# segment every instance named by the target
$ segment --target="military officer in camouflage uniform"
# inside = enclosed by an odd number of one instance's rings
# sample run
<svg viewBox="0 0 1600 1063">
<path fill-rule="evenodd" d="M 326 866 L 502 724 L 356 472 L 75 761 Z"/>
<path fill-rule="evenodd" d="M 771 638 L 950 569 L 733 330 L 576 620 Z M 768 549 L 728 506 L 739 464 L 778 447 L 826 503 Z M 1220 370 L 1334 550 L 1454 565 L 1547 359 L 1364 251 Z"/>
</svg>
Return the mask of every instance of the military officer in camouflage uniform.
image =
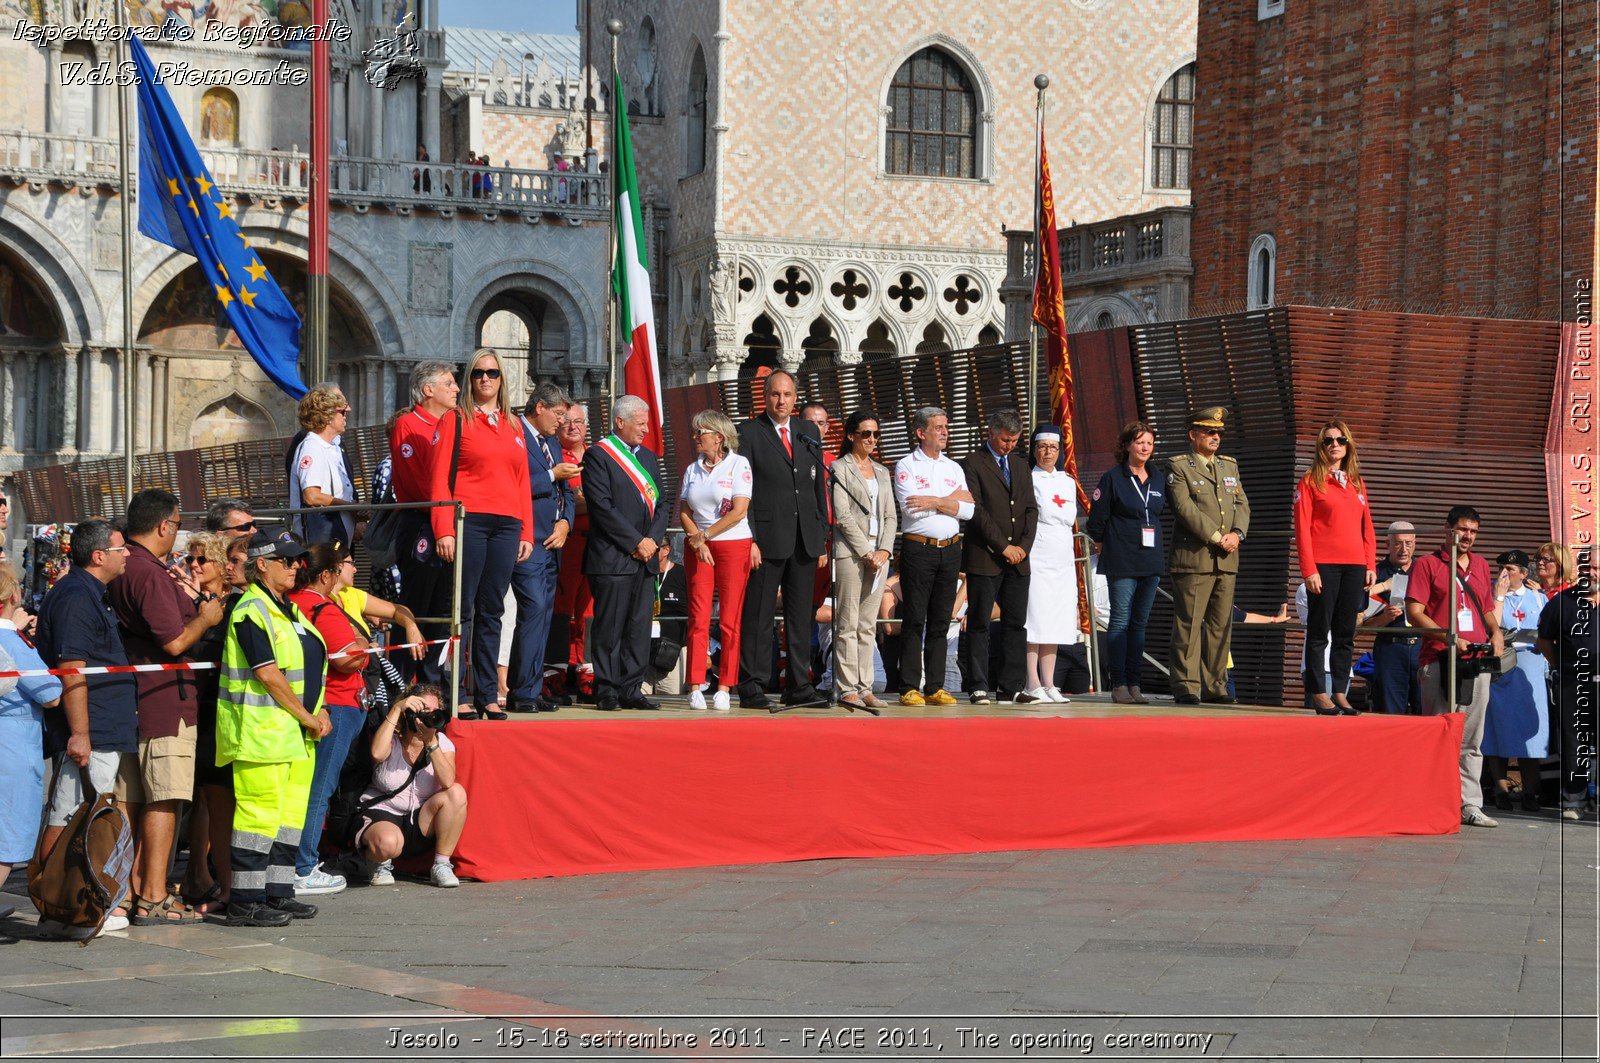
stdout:
<svg viewBox="0 0 1600 1063">
<path fill-rule="evenodd" d="M 1198 411 L 1190 423 L 1191 452 L 1173 459 L 1168 466 L 1168 507 L 1175 515 L 1175 530 L 1169 568 L 1174 584 L 1174 625 L 1171 650 L 1172 686 L 1177 704 L 1199 704 L 1202 693 L 1206 702 L 1230 704 L 1235 700 L 1227 693 L 1227 674 L 1235 584 L 1239 566 L 1239 548 L 1248 531 L 1249 507 L 1235 459 L 1218 454 L 1227 411 L 1219 406 Z"/>
</svg>

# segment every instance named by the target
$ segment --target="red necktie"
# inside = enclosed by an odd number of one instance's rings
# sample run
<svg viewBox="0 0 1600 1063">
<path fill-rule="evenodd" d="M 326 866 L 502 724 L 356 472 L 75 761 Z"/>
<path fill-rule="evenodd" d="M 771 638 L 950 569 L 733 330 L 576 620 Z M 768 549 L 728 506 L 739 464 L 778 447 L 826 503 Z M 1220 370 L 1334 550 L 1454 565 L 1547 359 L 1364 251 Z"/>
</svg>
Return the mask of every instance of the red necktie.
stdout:
<svg viewBox="0 0 1600 1063">
<path fill-rule="evenodd" d="M 793 450 L 789 435 L 788 427 L 785 425 L 779 427 L 780 435 L 790 458 L 793 459 Z"/>
</svg>

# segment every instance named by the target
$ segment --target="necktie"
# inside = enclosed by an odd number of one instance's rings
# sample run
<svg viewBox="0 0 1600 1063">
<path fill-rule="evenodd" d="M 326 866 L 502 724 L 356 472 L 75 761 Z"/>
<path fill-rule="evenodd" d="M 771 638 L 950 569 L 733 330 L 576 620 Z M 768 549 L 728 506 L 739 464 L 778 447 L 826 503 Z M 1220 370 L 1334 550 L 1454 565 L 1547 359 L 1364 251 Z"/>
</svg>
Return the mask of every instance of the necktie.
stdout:
<svg viewBox="0 0 1600 1063">
<path fill-rule="evenodd" d="M 779 427 L 780 435 L 789 457 L 793 459 L 793 450 L 789 435 L 789 431 L 786 425 Z"/>
<path fill-rule="evenodd" d="M 1005 457 L 996 457 L 1003 475 L 1004 481 L 1009 491 L 1011 485 L 1011 475 L 1009 469 L 1009 464 Z"/>
</svg>

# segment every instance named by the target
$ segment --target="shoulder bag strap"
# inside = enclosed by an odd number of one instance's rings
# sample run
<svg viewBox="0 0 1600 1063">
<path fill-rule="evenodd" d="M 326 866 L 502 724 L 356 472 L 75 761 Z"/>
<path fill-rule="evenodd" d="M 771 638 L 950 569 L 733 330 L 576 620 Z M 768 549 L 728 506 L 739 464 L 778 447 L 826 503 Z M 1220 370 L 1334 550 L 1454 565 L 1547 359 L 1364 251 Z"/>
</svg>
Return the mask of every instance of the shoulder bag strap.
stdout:
<svg viewBox="0 0 1600 1063">
<path fill-rule="evenodd" d="M 408 787 L 424 767 L 431 763 L 431 757 L 425 747 L 419 754 L 417 759 L 412 765 L 405 780 L 398 786 L 384 793 L 371 798 L 359 801 L 356 810 L 357 814 L 363 811 L 369 810 L 378 804 L 393 797 Z"/>
</svg>

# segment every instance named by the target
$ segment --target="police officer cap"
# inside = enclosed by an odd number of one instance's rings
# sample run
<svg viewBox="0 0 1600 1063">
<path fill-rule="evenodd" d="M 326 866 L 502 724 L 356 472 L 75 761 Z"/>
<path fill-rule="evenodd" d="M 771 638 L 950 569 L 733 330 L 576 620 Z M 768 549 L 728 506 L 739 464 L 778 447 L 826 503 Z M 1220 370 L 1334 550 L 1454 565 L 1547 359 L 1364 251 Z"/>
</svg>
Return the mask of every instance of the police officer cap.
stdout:
<svg viewBox="0 0 1600 1063">
<path fill-rule="evenodd" d="M 1203 428 L 1220 430 L 1224 428 L 1227 415 L 1226 409 L 1221 407 L 1209 407 L 1197 411 L 1191 419 L 1191 428 Z"/>
<path fill-rule="evenodd" d="M 293 535 L 287 531 L 275 533 L 257 531 L 250 540 L 246 555 L 251 559 L 272 558 L 287 560 L 305 556 L 308 552 Z"/>
<path fill-rule="evenodd" d="M 1530 556 L 1522 550 L 1512 549 L 1500 554 L 1496 559 L 1496 564 L 1500 566 L 1513 565 L 1526 570 L 1530 567 L 1531 561 Z"/>
</svg>

